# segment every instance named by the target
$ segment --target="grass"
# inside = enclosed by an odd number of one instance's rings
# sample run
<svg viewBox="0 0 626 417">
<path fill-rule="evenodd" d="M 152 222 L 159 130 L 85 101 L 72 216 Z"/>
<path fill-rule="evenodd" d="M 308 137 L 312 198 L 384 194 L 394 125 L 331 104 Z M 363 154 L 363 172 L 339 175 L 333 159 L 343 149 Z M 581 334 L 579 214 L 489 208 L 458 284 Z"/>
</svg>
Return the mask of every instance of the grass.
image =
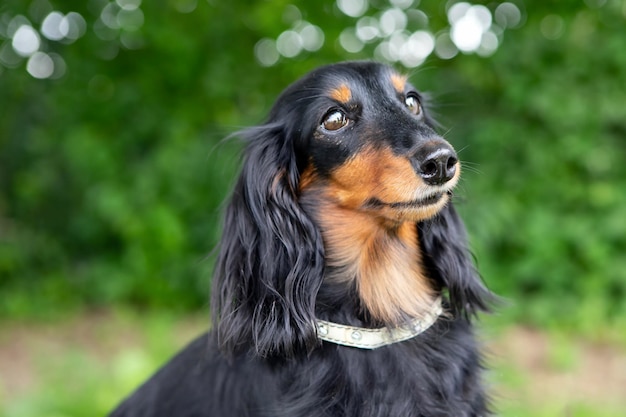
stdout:
<svg viewBox="0 0 626 417">
<path fill-rule="evenodd" d="M 73 417 L 105 415 L 122 398 L 135 388 L 177 349 L 189 340 L 204 327 L 201 318 L 185 318 L 156 313 L 144 314 L 118 311 L 105 314 L 91 314 L 87 317 L 72 317 L 60 322 L 40 323 L 18 322 L 2 323 L 0 334 L 0 399 L 0 417 Z"/>
<path fill-rule="evenodd" d="M 18 321 L 0 323 L 0 417 L 73 417 L 106 415 L 112 407 L 150 375 L 178 349 L 206 328 L 206 316 L 186 317 L 161 313 L 141 313 L 120 310 L 112 312 L 77 315 L 45 323 Z M 580 340 L 577 336 L 557 331 L 540 331 L 519 327 L 513 327 L 488 320 L 483 323 L 483 337 L 490 353 L 488 358 L 491 369 L 487 381 L 494 393 L 495 408 L 500 416 L 567 417 L 620 417 L 626 415 L 626 348 L 619 344 Z"/>
</svg>

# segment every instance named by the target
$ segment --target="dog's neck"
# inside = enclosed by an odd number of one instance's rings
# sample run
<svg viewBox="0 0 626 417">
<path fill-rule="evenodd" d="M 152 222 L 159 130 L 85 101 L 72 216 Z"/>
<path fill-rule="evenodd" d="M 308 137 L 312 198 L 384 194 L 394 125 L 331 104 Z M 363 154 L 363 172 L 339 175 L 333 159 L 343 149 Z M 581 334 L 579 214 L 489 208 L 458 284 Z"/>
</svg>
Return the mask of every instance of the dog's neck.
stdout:
<svg viewBox="0 0 626 417">
<path fill-rule="evenodd" d="M 398 324 L 410 318 L 421 317 L 429 311 L 437 295 L 423 269 L 416 224 L 411 222 L 392 224 L 360 211 L 350 210 L 340 206 L 328 195 L 321 188 L 312 192 L 305 192 L 301 197 L 301 203 L 320 228 L 324 243 L 326 259 L 326 282 L 332 285 L 343 285 L 347 288 L 356 288 L 361 307 L 373 321 L 388 324 Z"/>
</svg>

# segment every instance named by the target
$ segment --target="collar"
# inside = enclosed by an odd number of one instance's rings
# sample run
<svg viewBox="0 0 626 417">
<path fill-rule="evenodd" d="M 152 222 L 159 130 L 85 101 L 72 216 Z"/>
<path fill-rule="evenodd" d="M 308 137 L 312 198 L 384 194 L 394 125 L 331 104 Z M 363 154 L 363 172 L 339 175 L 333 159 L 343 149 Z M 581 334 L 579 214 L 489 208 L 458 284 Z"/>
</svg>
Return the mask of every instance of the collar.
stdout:
<svg viewBox="0 0 626 417">
<path fill-rule="evenodd" d="M 432 326 L 443 311 L 441 301 L 441 297 L 438 297 L 431 307 L 429 312 L 402 325 L 395 327 L 386 327 L 374 329 L 349 326 L 322 320 L 317 320 L 317 330 L 318 338 L 325 341 L 341 345 L 364 349 L 374 349 L 413 338 L 422 333 Z"/>
</svg>

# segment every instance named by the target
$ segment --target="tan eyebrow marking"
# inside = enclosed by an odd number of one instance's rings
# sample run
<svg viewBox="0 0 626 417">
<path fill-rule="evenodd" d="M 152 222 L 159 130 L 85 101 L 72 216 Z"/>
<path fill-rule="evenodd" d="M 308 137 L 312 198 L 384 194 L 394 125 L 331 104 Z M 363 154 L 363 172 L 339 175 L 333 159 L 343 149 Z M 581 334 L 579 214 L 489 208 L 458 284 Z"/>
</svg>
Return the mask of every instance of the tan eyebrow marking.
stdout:
<svg viewBox="0 0 626 417">
<path fill-rule="evenodd" d="M 342 84 L 337 88 L 330 90 L 330 97 L 339 102 L 345 104 L 349 102 L 352 96 L 350 88 L 346 84 Z"/>
<path fill-rule="evenodd" d="M 402 75 L 396 74 L 395 73 L 391 75 L 391 81 L 393 85 L 396 90 L 400 94 L 404 92 L 405 86 L 407 79 L 407 77 Z"/>
</svg>

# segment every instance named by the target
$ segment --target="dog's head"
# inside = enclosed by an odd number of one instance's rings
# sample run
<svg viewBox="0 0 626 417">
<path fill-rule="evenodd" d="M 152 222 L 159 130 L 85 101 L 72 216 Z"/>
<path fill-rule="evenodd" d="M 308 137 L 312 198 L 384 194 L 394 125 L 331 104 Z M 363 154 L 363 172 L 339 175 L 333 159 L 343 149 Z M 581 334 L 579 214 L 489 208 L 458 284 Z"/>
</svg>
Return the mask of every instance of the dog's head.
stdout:
<svg viewBox="0 0 626 417">
<path fill-rule="evenodd" d="M 299 347 L 311 348 L 316 345 L 315 310 L 316 295 L 324 279 L 325 251 L 318 219 L 302 206 L 300 199 L 302 193 L 320 189 L 336 205 L 391 228 L 409 224 L 418 229 L 421 258 L 436 289 L 448 289 L 452 313 L 466 316 L 486 307 L 488 294 L 474 268 L 467 250 L 464 229 L 450 202 L 451 193 L 459 178 L 461 167 L 454 149 L 436 133 L 422 96 L 404 77 L 386 65 L 369 62 L 352 62 L 323 67 L 312 72 L 286 89 L 277 100 L 266 123 L 241 133 L 248 141 L 242 171 L 228 208 L 213 289 L 213 309 L 220 345 L 230 352 L 249 344 L 261 355 L 290 354 Z"/>
<path fill-rule="evenodd" d="M 330 188 L 334 199 L 345 208 L 366 212 L 370 215 L 391 222 L 420 221 L 431 217 L 442 209 L 448 201 L 448 195 L 460 177 L 460 165 L 452 147 L 434 131 L 432 121 L 427 113 L 422 96 L 405 78 L 387 66 L 371 63 L 348 63 L 319 69 L 287 89 L 279 99 L 272 113 L 273 118 L 280 119 L 286 115 L 296 129 L 292 133 L 301 172 L 300 190 L 320 181 Z"/>
</svg>

